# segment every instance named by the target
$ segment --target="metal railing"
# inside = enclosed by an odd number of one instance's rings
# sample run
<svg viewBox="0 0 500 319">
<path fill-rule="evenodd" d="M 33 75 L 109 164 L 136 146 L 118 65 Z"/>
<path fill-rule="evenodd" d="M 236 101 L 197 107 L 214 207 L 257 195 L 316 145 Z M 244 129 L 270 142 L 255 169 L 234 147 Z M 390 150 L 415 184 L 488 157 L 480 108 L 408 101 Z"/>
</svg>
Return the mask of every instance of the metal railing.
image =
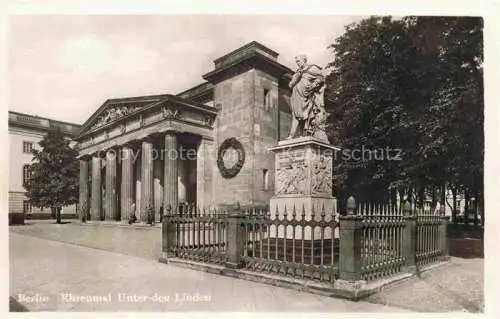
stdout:
<svg viewBox="0 0 500 319">
<path fill-rule="evenodd" d="M 363 217 L 361 224 L 362 229 L 361 250 L 361 266 L 362 278 L 365 280 L 374 280 L 389 276 L 399 272 L 404 264 L 403 247 L 402 247 L 405 224 L 403 213 L 399 207 L 388 203 L 378 204 L 371 204 L 363 203 L 358 207 L 357 214 Z"/>
<path fill-rule="evenodd" d="M 418 266 L 444 260 L 448 253 L 446 233 L 447 218 L 432 214 L 425 210 L 417 211 L 408 202 L 403 205 L 356 203 L 352 196 L 347 203 L 346 214 L 340 215 L 333 209 L 329 211 L 291 207 L 287 206 L 273 213 L 266 210 L 243 210 L 237 205 L 231 209 L 201 210 L 193 206 L 179 206 L 173 214 L 168 208 L 163 221 L 163 250 L 168 256 L 207 263 L 221 264 L 229 268 L 240 268 L 257 273 L 267 273 L 292 278 L 334 283 L 338 279 L 350 282 L 363 281 L 372 281 L 390 277 L 398 273 L 419 271 Z"/>
<path fill-rule="evenodd" d="M 242 259 L 244 268 L 259 272 L 274 273 L 297 278 L 333 282 L 338 274 L 338 261 L 339 251 L 337 214 L 333 211 L 326 213 L 324 208 L 316 214 L 314 209 L 308 214 L 303 206 L 298 213 L 294 206 L 285 208 L 281 214 L 277 211 L 273 214 L 260 210 L 245 211 L 243 221 L 245 229 L 245 240 Z"/>
<path fill-rule="evenodd" d="M 424 209 L 417 209 L 416 214 L 416 243 L 415 262 L 419 265 L 426 265 L 438 261 L 439 257 L 444 254 L 441 236 L 446 236 L 440 233 L 443 223 L 443 217 L 436 215 L 430 210 Z"/>
<path fill-rule="evenodd" d="M 166 222 L 175 233 L 174 243 L 170 245 L 169 250 L 175 257 L 197 261 L 215 263 L 224 263 L 227 259 L 226 255 L 227 241 L 227 211 L 212 209 L 199 209 L 192 205 L 187 206 L 179 205 L 173 214 L 167 208 Z"/>
</svg>

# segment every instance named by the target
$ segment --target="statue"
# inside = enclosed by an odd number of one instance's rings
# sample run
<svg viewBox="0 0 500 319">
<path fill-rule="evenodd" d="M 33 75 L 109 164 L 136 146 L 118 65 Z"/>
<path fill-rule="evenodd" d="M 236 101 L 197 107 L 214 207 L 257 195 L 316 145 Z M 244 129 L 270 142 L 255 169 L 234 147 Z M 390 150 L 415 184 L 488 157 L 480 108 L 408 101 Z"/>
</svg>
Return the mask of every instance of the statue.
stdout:
<svg viewBox="0 0 500 319">
<path fill-rule="evenodd" d="M 324 76 L 322 72 L 322 68 L 314 64 L 307 64 L 307 56 L 303 55 L 294 57 L 298 67 L 291 80 L 289 86 L 292 90 L 290 103 L 292 114 L 292 121 L 290 133 L 287 139 L 294 138 L 300 125 L 304 135 L 314 136 L 322 140 L 327 141 L 325 130 L 326 122 L 326 113 L 324 109 L 323 97 L 324 85 Z"/>
</svg>

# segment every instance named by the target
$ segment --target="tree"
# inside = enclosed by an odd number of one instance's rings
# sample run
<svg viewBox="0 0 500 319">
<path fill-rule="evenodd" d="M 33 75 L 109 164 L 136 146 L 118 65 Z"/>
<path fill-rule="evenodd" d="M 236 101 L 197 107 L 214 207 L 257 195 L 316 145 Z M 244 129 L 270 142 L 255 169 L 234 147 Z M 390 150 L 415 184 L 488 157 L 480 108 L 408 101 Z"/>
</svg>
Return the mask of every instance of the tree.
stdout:
<svg viewBox="0 0 500 319">
<path fill-rule="evenodd" d="M 334 70 L 327 79 L 326 105 L 330 113 L 330 137 L 333 142 L 345 149 L 359 149 L 363 146 L 373 150 L 387 148 L 401 151 L 401 160 L 367 160 L 354 163 L 344 160 L 339 162 L 336 168 L 336 186 L 340 197 L 352 195 L 369 200 L 393 198 L 395 192 L 408 195 L 409 199 L 421 203 L 426 196 L 431 195 L 434 202 L 443 198 L 445 187 L 456 189 L 465 194 L 469 193 L 478 198 L 482 197 L 484 143 L 483 126 L 483 78 L 482 19 L 473 17 L 410 17 L 394 20 L 390 17 L 371 17 L 346 27 L 346 32 L 335 40 L 330 46 L 334 51 L 336 59 L 329 64 Z"/>
<path fill-rule="evenodd" d="M 79 167 L 76 159 L 77 155 L 77 151 L 71 147 L 60 130 L 51 131 L 39 142 L 40 150 L 33 150 L 34 157 L 32 163 L 29 167 L 31 174 L 29 181 L 24 186 L 27 192 L 27 196 L 32 206 L 43 208 L 50 208 L 56 212 L 57 223 L 61 223 L 61 210 L 62 206 L 74 204 L 78 202 L 78 193 Z"/>
</svg>

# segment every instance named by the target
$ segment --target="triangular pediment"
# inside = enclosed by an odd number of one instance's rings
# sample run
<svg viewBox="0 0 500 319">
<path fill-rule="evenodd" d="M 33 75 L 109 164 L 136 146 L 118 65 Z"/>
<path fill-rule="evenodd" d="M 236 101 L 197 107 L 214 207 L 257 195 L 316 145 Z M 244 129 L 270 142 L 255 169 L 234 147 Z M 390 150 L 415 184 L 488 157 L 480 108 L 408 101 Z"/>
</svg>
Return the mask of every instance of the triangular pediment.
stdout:
<svg viewBox="0 0 500 319">
<path fill-rule="evenodd" d="M 85 135 L 85 134 L 98 129 L 106 125 L 119 120 L 127 116 L 138 113 L 145 109 L 162 102 L 162 96 L 152 96 L 154 97 L 142 98 L 136 98 L 116 99 L 108 100 L 85 122 L 79 135 Z"/>
<path fill-rule="evenodd" d="M 158 107 L 168 102 L 171 106 L 162 110 L 164 118 L 178 115 L 179 107 L 189 109 L 195 113 L 201 114 L 212 121 L 217 111 L 214 107 L 206 105 L 176 96 L 168 94 L 156 95 L 130 98 L 112 99 L 108 100 L 83 124 L 77 140 L 86 135 L 98 131 L 102 128 L 114 126 L 126 118 L 137 116 L 143 111 Z M 171 104 L 176 105 L 174 108 Z"/>
</svg>

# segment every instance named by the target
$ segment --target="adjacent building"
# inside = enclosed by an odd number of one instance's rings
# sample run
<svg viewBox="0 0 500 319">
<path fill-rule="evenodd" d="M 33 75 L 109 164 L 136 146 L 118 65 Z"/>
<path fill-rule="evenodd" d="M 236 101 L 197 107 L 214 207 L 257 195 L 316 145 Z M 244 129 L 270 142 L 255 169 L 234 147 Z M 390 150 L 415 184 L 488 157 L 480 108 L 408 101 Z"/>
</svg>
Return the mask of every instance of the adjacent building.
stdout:
<svg viewBox="0 0 500 319">
<path fill-rule="evenodd" d="M 128 220 L 134 213 L 139 220 L 145 221 L 154 211 L 155 219 L 159 220 L 161 206 L 192 203 L 200 207 L 210 207 L 239 202 L 241 205 L 266 206 L 274 193 L 274 154 L 268 150 L 288 135 L 291 118 L 289 104 L 290 92 L 288 86 L 293 71 L 278 62 L 278 53 L 256 42 L 252 42 L 215 60 L 213 70 L 202 76 L 204 83 L 180 93 L 109 99 L 83 124 L 81 132 L 75 139 L 78 143 L 80 166 L 80 210 L 89 220 Z"/>
<path fill-rule="evenodd" d="M 278 53 L 255 41 L 214 60 L 213 70 L 201 76 L 204 82 L 179 93 L 107 99 L 81 126 L 16 112 L 9 112 L 10 161 L 9 212 L 39 213 L 43 211 L 29 205 L 22 184 L 30 176 L 27 168 L 32 158 L 31 151 L 49 130 L 58 127 L 73 141 L 79 152 L 80 171 L 79 204 L 63 208 L 64 214 L 77 214 L 91 221 L 102 220 L 127 221 L 134 213 L 140 221 L 147 221 L 152 214 L 157 222 L 160 218 L 160 210 L 181 203 L 190 203 L 203 208 L 239 203 L 243 206 L 267 206 L 275 192 L 274 177 L 275 154 L 268 150 L 287 137 L 291 123 L 289 82 L 293 71 L 278 61 Z M 452 213 L 446 204 L 446 215 Z"/>
<path fill-rule="evenodd" d="M 22 213 L 34 215 L 45 214 L 50 216 L 50 209 L 42 209 L 31 206 L 27 199 L 23 185 L 30 178 L 30 173 L 28 167 L 32 162 L 33 156 L 31 150 L 39 147 L 38 143 L 42 140 L 45 134 L 50 130 L 58 128 L 63 132 L 68 139 L 73 139 L 78 133 L 81 126 L 77 124 L 64 122 L 27 114 L 9 111 L 8 118 L 9 142 L 9 213 Z M 76 205 L 63 207 L 63 214 L 76 214 Z M 71 142 L 74 146 L 77 143 Z"/>
</svg>

